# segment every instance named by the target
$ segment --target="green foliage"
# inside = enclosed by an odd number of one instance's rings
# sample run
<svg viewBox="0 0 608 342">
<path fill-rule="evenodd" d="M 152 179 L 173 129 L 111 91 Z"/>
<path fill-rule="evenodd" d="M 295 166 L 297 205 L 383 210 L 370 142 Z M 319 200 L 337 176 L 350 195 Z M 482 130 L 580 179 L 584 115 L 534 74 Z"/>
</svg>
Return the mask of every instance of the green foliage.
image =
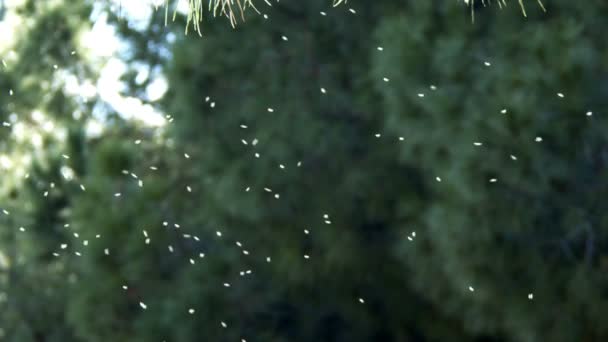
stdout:
<svg viewBox="0 0 608 342">
<path fill-rule="evenodd" d="M 601 175 L 607 167 L 601 156 L 608 146 L 605 134 L 607 123 L 603 117 L 586 117 L 585 113 L 598 107 L 606 93 L 601 85 L 605 84 L 601 33 L 591 24 L 551 14 L 516 29 L 515 17 L 489 13 L 473 28 L 450 27 L 463 35 L 457 37 L 430 21 L 417 21 L 413 11 L 389 19 L 380 26 L 377 35 L 383 45 L 394 47 L 377 56 L 375 75 L 408 75 L 404 83 L 399 79 L 389 87 L 379 81 L 377 89 L 382 92 L 386 110 L 386 129 L 407 137 L 399 158 L 427 171 L 427 184 L 436 199 L 427 202 L 427 207 L 411 216 L 421 228 L 419 243 L 408 245 L 402 257 L 416 274 L 414 284 L 450 315 L 462 318 L 472 332 L 507 335 L 518 341 L 573 341 L 585 337 L 593 340 L 605 339 L 608 332 L 600 322 L 607 307 L 601 292 L 607 281 L 601 274 L 604 255 L 600 247 L 608 238 L 599 198 L 605 196 L 608 185 Z M 561 11 L 575 17 L 593 18 L 598 8 L 564 1 L 558 3 Z M 573 321 L 569 315 L 549 315 L 549 309 L 567 313 L 588 306 L 595 307 Z M 468 284 L 475 284 L 475 296 L 466 296 Z M 525 298 L 528 292 L 535 292 L 534 303 Z M 430 82 L 437 84 L 437 91 L 425 89 Z M 438 281 L 443 285 L 429 288 L 429 283 Z M 434 180 L 435 175 L 443 178 L 440 184 Z M 418 91 L 427 94 L 424 98 L 417 97 Z M 483 64 L 486 59 L 491 62 L 490 68 Z M 483 146 L 473 146 L 476 141 L 483 142 Z M 592 309 L 597 315 L 587 315 Z"/>
<path fill-rule="evenodd" d="M 180 34 L 187 17 L 166 28 L 157 12 L 144 32 L 135 31 L 123 20 L 116 26 L 131 45 L 128 63 L 163 69 L 170 89 L 158 106 L 172 118 L 163 129 L 146 128 L 110 115 L 99 139 L 84 134 L 89 117 L 77 119 L 65 114 L 77 111 L 92 112 L 94 104 L 80 102 L 66 94 L 50 64 L 93 78 L 96 71 L 68 51 L 77 49 L 74 38 L 86 25 L 89 8 L 85 0 L 54 8 L 28 1 L 32 19 L 15 49 L 20 59 L 1 72 L 1 86 L 15 90 L 14 95 L 0 92 L 1 118 L 38 110 L 53 119 L 55 130 L 44 133 L 40 148 L 2 132 L 2 154 L 31 154 L 27 178 L 14 170 L 8 171 L 0 191 L 0 205 L 11 214 L 0 214 L 0 324 L 4 338 L 11 341 L 402 341 L 605 341 L 607 240 L 608 212 L 603 200 L 608 194 L 606 120 L 601 112 L 606 96 L 608 68 L 603 36 L 608 9 L 603 2 L 552 1 L 546 15 L 540 12 L 525 19 L 513 7 L 499 13 L 478 7 L 475 25 L 470 22 L 467 8 L 458 3 L 377 1 L 356 3 L 356 16 L 343 6 L 331 8 L 326 0 L 274 3 L 267 20 L 258 15 L 236 30 L 222 23 L 209 23 L 204 39 Z M 126 74 L 127 94 L 141 95 L 148 82 L 135 82 L 136 69 Z M 74 171 L 72 180 L 61 174 L 67 165 Z"/>
</svg>

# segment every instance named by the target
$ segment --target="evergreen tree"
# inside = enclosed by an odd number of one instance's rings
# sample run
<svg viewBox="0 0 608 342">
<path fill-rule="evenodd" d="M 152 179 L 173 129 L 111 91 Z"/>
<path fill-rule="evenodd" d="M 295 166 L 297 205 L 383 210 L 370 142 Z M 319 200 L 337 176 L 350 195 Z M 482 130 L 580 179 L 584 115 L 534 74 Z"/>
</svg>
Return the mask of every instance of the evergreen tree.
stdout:
<svg viewBox="0 0 608 342">
<path fill-rule="evenodd" d="M 85 102 L 66 91 L 61 72 L 94 80 L 96 67 L 77 53 L 76 37 L 87 28 L 92 2 L 83 0 L 52 3 L 27 1 L 23 15 L 32 19 L 15 46 L 16 56 L 0 75 L 0 117 L 12 126 L 1 132 L 0 166 L 28 154 L 32 162 L 8 169 L 1 188 L 0 283 L 0 332 L 10 341 L 603 341 L 608 334 L 602 322 L 605 313 L 606 223 L 606 122 L 601 113 L 606 95 L 605 44 L 601 32 L 608 8 L 598 0 L 583 4 L 557 0 L 523 18 L 515 5 L 500 12 L 475 4 L 475 24 L 463 3 L 374 1 L 332 7 L 328 0 L 278 2 L 234 29 L 221 20 L 205 22 L 203 37 L 182 32 L 194 17 L 180 17 L 165 27 L 164 11 L 157 11 L 142 31 L 117 14 L 114 23 L 131 47 L 124 57 L 134 68 L 125 75 L 126 93 L 143 98 L 151 78 L 141 81 L 137 67 L 162 72 L 170 87 L 162 101 L 148 103 L 168 114 L 165 128 L 150 128 L 117 116 L 98 99 Z M 106 116 L 104 132 L 97 139 L 85 134 L 90 112 L 102 110 Z M 41 136 L 18 138 L 18 123 Z"/>
</svg>

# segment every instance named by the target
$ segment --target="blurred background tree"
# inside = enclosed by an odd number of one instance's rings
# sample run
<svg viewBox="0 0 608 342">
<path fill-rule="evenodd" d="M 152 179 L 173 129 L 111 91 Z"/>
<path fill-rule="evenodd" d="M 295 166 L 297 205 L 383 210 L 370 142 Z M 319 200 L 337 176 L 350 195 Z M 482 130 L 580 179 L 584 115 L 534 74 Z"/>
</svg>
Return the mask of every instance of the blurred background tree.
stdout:
<svg viewBox="0 0 608 342">
<path fill-rule="evenodd" d="M 4 169 L 0 197 L 0 335 L 7 341 L 606 341 L 606 315 L 608 207 L 603 200 L 608 194 L 608 123 L 602 114 L 608 94 L 608 52 L 602 30 L 608 23 L 608 5 L 597 0 L 584 3 L 556 0 L 523 18 L 516 5 L 495 12 L 477 4 L 474 25 L 465 4 L 438 2 L 351 2 L 334 8 L 327 0 L 285 1 L 272 5 L 233 29 L 222 20 L 205 21 L 201 37 L 183 34 L 189 8 L 178 9 L 176 20 L 165 27 L 164 10 L 154 11 L 142 22 L 107 5 L 85 0 L 43 2 L 27 1 L 7 11 L 22 20 L 6 53 L 0 75 L 1 165 Z M 165 126 L 154 127 L 135 120 L 103 98 L 105 68 L 81 45 L 102 14 L 108 16 L 125 45 L 116 56 L 127 64 L 121 92 L 164 114 Z M 161 78 L 168 86 L 162 99 L 151 98 L 148 90 Z M 74 82 L 98 84 L 92 97 L 72 90 Z"/>
</svg>

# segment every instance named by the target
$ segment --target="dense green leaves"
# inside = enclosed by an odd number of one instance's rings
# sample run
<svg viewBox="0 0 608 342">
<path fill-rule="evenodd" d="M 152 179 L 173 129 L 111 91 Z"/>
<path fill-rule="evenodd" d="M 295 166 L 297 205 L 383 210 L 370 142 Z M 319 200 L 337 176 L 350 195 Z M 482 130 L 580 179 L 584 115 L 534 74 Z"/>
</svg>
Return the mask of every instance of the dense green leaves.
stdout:
<svg viewBox="0 0 608 342">
<path fill-rule="evenodd" d="M 326 0 L 280 2 L 235 30 L 220 21 L 209 21 L 203 38 L 183 34 L 183 20 L 165 28 L 161 12 L 156 12 L 145 31 L 137 31 L 123 18 L 115 23 L 131 49 L 124 57 L 134 69 L 125 75 L 128 95 L 142 96 L 150 80 L 136 81 L 139 66 L 163 72 L 170 86 L 166 95 L 156 106 L 171 116 L 164 128 L 150 128 L 118 117 L 102 103 L 88 103 L 66 92 L 52 64 L 81 77 L 94 77 L 93 65 L 77 58 L 75 38 L 87 25 L 89 7 L 84 0 L 50 9 L 28 1 L 32 21 L 15 47 L 19 58 L 0 73 L 0 115 L 7 122 L 13 112 L 33 127 L 55 125 L 38 131 L 42 140 L 17 139 L 13 130 L 2 133 L 2 154 L 31 156 L 23 171 L 8 168 L 0 192 L 0 206 L 10 214 L 0 214 L 0 325 L 3 336 L 10 341 L 514 341 L 605 341 L 607 234 L 607 122 L 603 113 L 607 89 L 606 45 L 602 36 L 608 9 L 603 2 L 552 1 L 546 14 L 528 12 L 526 20 L 513 5 L 500 11 L 477 9 L 474 25 L 464 4 L 436 2 L 357 2 L 332 9 Z M 85 134 L 91 110 L 106 111 L 105 129 L 98 138 Z"/>
</svg>

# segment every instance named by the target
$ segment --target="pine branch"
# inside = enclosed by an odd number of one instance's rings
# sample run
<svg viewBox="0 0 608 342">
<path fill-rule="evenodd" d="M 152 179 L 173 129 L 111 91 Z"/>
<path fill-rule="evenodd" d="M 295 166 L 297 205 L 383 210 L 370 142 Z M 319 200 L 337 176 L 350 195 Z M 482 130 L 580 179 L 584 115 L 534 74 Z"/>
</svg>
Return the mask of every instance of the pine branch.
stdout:
<svg viewBox="0 0 608 342">
<path fill-rule="evenodd" d="M 463 0 L 469 7 L 470 5 L 471 12 L 471 16 L 473 22 L 474 20 L 474 9 L 476 0 Z M 527 15 L 525 7 L 523 0 L 518 0 L 518 2 L 522 11 L 523 16 L 527 18 Z M 506 0 L 497 0 L 498 5 L 502 10 L 502 8 L 507 6 L 507 4 Z M 546 9 L 543 4 L 542 0 L 536 0 L 538 4 L 545 13 Z M 491 4 L 491 0 L 480 0 L 483 6 L 485 6 Z"/>
<path fill-rule="evenodd" d="M 204 2 L 208 1 L 208 8 L 207 12 L 212 13 L 214 17 L 221 16 L 228 18 L 232 27 L 236 27 L 239 19 L 243 21 L 245 20 L 245 11 L 250 8 L 260 15 L 260 11 L 254 6 L 254 0 L 188 0 L 189 9 L 187 17 L 186 35 L 191 24 L 196 32 L 201 36 L 201 27 L 200 25 L 203 19 Z M 169 0 L 166 0 L 165 7 L 165 25 L 168 23 Z M 348 0 L 331 0 L 334 7 L 347 3 Z M 269 6 L 273 6 L 270 0 L 258 0 L 263 1 Z M 176 9 L 173 14 L 173 21 L 175 19 L 177 12 Z"/>
</svg>

